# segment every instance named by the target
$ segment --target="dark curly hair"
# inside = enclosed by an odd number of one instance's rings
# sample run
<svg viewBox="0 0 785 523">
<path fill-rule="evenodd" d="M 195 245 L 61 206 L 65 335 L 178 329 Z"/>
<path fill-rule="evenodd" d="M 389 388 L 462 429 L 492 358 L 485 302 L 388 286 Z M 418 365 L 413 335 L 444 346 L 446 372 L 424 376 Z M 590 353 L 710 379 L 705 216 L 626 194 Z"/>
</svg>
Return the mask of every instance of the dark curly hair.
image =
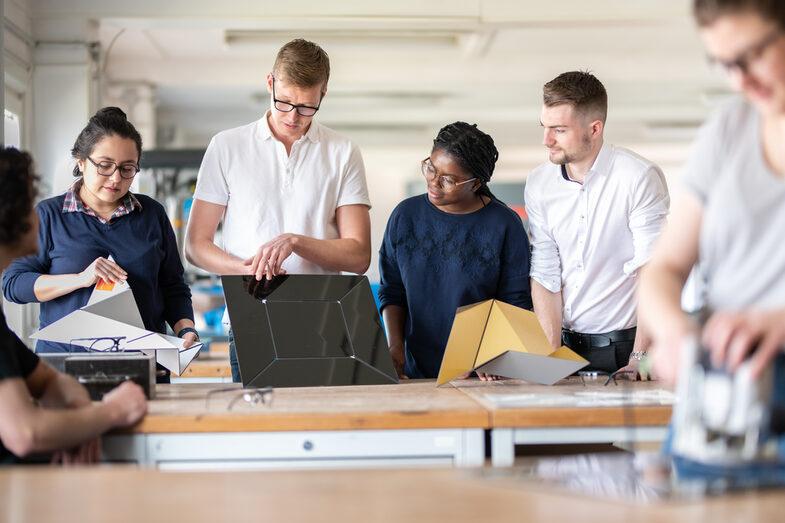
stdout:
<svg viewBox="0 0 785 523">
<path fill-rule="evenodd" d="M 32 224 L 29 220 L 36 194 L 36 177 L 33 170 L 33 158 L 27 153 L 13 148 L 0 149 L 0 245 L 7 246 L 13 246 L 30 231 Z"/>
<path fill-rule="evenodd" d="M 126 114 L 120 109 L 116 107 L 104 107 L 96 112 L 90 119 L 88 123 L 78 136 L 71 151 L 71 155 L 75 159 L 85 160 L 91 155 L 96 144 L 107 136 L 117 136 L 135 141 L 138 155 L 137 164 L 141 163 L 142 149 L 142 142 L 141 135 L 128 120 Z M 82 175 L 77 164 L 72 173 L 77 177 Z"/>
<path fill-rule="evenodd" d="M 491 192 L 487 185 L 491 178 L 499 155 L 492 137 L 478 129 L 476 124 L 469 124 L 465 122 L 459 121 L 442 127 L 433 143 L 433 151 L 440 150 L 446 152 L 467 172 L 481 181 L 481 187 L 477 190 L 477 194 L 498 200 Z"/>
</svg>

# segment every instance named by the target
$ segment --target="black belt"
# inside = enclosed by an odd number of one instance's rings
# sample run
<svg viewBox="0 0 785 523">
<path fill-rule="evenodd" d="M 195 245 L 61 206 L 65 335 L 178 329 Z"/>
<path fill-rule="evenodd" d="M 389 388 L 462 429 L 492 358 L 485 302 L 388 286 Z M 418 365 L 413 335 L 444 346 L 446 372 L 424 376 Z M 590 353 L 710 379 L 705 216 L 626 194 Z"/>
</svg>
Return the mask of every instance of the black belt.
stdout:
<svg viewBox="0 0 785 523">
<path fill-rule="evenodd" d="M 565 344 L 574 350 L 579 349 L 583 349 L 607 347 L 614 343 L 628 341 L 634 341 L 636 334 L 636 327 L 626 329 L 613 331 L 605 333 L 591 334 L 586 334 L 573 331 L 566 329 L 562 329 L 562 336 Z"/>
</svg>

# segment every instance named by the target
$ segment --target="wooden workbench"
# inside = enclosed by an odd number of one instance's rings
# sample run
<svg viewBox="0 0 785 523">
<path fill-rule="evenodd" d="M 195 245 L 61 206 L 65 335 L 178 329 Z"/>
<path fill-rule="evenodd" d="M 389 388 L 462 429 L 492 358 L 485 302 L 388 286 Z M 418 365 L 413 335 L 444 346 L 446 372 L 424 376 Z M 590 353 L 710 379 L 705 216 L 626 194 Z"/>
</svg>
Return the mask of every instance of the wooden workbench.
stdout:
<svg viewBox="0 0 785 523">
<path fill-rule="evenodd" d="M 472 398 L 488 410 L 491 433 L 491 456 L 495 466 L 511 466 L 514 459 L 514 445 L 519 444 L 561 444 L 629 442 L 661 442 L 666 436 L 672 410 L 671 404 L 636 406 L 527 406 L 505 407 L 492 400 L 495 395 L 543 397 L 558 394 L 596 394 L 615 393 L 626 395 L 647 391 L 652 392 L 668 388 L 661 382 L 635 382 L 619 380 L 617 384 L 603 385 L 605 379 L 586 383 L 575 377 L 570 377 L 552 386 L 548 386 L 515 380 L 503 380 L 492 382 L 482 382 L 478 380 L 453 380 L 451 384 Z"/>
<path fill-rule="evenodd" d="M 485 459 L 484 431 L 489 428 L 488 411 L 467 395 L 452 387 L 436 388 L 433 381 L 413 381 L 393 385 L 334 387 L 275 388 L 271 401 L 254 405 L 238 400 L 230 412 L 227 405 L 244 392 L 238 384 L 230 386 L 228 391 L 206 397 L 209 391 L 226 387 L 221 385 L 193 384 L 159 385 L 146 417 L 134 427 L 105 436 L 105 457 L 111 461 L 128 461 L 164 467 L 218 467 L 314 465 L 406 464 L 411 462 L 433 464 L 480 465 Z"/>
<path fill-rule="evenodd" d="M 764 523 L 781 521 L 785 498 L 783 491 L 758 492 L 696 501 L 647 505 L 627 502 L 614 502 L 550 489 L 532 482 L 481 478 L 481 469 L 425 469 L 229 472 L 176 473 L 130 467 L 102 467 L 61 470 L 48 468 L 0 467 L 0 521 L 102 522 L 121 521 L 212 523 L 223 521 L 349 522 L 411 523 L 444 521 L 452 523 L 505 522 L 581 522 L 634 521 L 638 523 L 754 521 Z"/>
</svg>

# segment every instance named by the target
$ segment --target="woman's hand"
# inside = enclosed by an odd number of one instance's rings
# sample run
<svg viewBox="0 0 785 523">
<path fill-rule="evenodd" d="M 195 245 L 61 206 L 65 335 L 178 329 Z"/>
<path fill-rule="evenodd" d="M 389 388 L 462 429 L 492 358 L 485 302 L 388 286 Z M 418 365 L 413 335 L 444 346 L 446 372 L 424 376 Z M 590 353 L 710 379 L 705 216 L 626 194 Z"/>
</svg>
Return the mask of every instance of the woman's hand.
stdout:
<svg viewBox="0 0 785 523">
<path fill-rule="evenodd" d="M 83 287 L 89 287 L 96 283 L 101 279 L 108 283 L 124 282 L 127 278 L 127 272 L 114 262 L 102 257 L 96 259 L 78 275 Z"/>
<path fill-rule="evenodd" d="M 752 377 L 757 378 L 785 345 L 785 309 L 765 310 L 754 310 L 748 309 L 739 311 L 719 311 L 712 315 L 702 331 L 701 341 L 711 354 L 712 364 L 718 367 L 723 366 L 733 373 L 743 361 L 749 357 Z"/>
<path fill-rule="evenodd" d="M 405 374 L 404 376 L 405 358 L 405 349 L 403 344 L 394 344 L 390 346 L 390 353 L 395 368 L 399 378 L 402 379 L 409 379 Z"/>
</svg>

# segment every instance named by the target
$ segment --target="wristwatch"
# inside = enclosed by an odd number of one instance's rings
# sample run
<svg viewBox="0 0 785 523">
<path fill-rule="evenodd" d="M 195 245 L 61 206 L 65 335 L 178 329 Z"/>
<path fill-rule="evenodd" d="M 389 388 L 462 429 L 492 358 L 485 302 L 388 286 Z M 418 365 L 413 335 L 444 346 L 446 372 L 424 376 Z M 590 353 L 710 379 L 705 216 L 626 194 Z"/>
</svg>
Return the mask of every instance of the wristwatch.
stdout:
<svg viewBox="0 0 785 523">
<path fill-rule="evenodd" d="M 197 330 L 191 327 L 186 327 L 182 329 L 177 333 L 177 337 L 182 338 L 184 334 L 188 333 L 189 332 L 193 332 L 196 336 L 198 341 L 200 338 Z"/>
<path fill-rule="evenodd" d="M 629 359 L 634 359 L 639 361 L 643 359 L 647 354 L 647 351 L 632 351 L 630 354 Z"/>
</svg>

